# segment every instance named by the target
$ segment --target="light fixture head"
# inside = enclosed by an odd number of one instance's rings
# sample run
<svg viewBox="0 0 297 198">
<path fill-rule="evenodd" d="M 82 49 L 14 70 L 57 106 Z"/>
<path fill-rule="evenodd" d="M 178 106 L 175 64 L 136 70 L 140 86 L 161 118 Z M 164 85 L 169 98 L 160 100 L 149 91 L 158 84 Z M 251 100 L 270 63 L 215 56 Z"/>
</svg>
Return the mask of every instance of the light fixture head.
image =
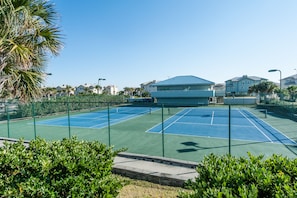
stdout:
<svg viewBox="0 0 297 198">
<path fill-rule="evenodd" d="M 280 70 L 277 69 L 272 69 L 268 70 L 268 72 L 275 72 Z"/>
</svg>

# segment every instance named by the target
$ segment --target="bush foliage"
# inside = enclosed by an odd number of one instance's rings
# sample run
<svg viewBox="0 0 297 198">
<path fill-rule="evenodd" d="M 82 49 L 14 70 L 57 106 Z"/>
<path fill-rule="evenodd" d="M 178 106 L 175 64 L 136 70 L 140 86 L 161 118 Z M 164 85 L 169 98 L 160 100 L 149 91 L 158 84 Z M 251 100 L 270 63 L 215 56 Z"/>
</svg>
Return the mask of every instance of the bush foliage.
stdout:
<svg viewBox="0 0 297 198">
<path fill-rule="evenodd" d="M 248 153 L 248 158 L 242 157 L 238 158 L 229 155 L 219 156 L 212 154 L 205 157 L 202 163 L 196 168 L 199 175 L 195 180 L 188 183 L 189 187 L 194 191 L 191 193 L 181 194 L 181 197 L 224 197 L 228 198 L 235 197 L 265 197 L 269 198 L 274 197 L 297 197 L 297 159 L 291 159 L 278 155 L 274 155 L 264 160 L 264 156 L 254 156 Z"/>
<path fill-rule="evenodd" d="M 34 140 L 30 142 L 29 146 L 25 146 L 22 141 L 15 143 L 6 143 L 0 150 L 0 191 L 1 197 L 116 197 L 122 187 L 122 182 L 111 174 L 113 160 L 118 151 L 114 151 L 105 145 L 98 142 L 93 142 L 79 141 L 75 138 L 70 139 L 64 139 L 60 141 L 48 142 L 41 139 Z"/>
</svg>

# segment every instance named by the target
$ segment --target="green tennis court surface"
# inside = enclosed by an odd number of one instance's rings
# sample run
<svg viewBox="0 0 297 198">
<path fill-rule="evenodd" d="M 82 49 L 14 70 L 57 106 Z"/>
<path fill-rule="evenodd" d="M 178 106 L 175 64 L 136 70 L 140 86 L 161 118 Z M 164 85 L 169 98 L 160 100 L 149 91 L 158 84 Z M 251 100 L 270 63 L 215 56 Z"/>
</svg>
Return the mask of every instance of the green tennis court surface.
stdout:
<svg viewBox="0 0 297 198">
<path fill-rule="evenodd" d="M 190 112 L 183 116 L 183 115 L 189 108 L 170 108 L 170 112 L 164 107 L 162 117 L 162 108 L 150 108 L 146 107 L 138 109 L 134 107 L 120 108 L 110 108 L 108 117 L 108 109 L 103 109 L 91 110 L 87 112 L 80 112 L 70 113 L 69 120 L 66 112 L 63 114 L 52 116 L 31 118 L 22 120 L 11 120 L 8 125 L 6 121 L 0 122 L 0 135 L 4 137 L 19 138 L 23 138 L 29 140 L 39 137 L 49 140 L 54 140 L 76 136 L 80 139 L 93 141 L 96 140 L 114 146 L 115 149 L 124 148 L 128 148 L 127 152 L 150 155 L 161 156 L 178 159 L 193 161 L 201 161 L 205 155 L 212 153 L 220 154 L 224 154 L 228 153 L 229 145 L 228 138 L 228 117 L 225 113 L 226 108 L 210 108 L 206 111 Z M 296 157 L 297 149 L 295 143 L 297 139 L 296 126 L 296 122 L 286 119 L 271 115 L 265 118 L 263 112 L 250 108 L 246 108 L 247 112 L 234 108 L 232 108 L 231 114 L 233 114 L 231 121 L 231 155 L 244 156 L 249 152 L 256 155 L 263 154 L 268 156 L 274 154 L 281 154 L 290 157 Z M 247 137 L 236 137 L 235 133 L 250 134 L 247 130 L 255 127 L 252 125 L 262 125 L 261 121 L 267 124 L 265 131 L 270 127 L 276 130 L 277 138 L 271 135 L 270 139 L 282 139 L 282 141 L 271 141 L 267 138 L 255 139 L 250 139 Z M 191 133 L 202 129 L 204 125 L 219 125 L 218 130 L 211 128 L 202 131 L 204 135 L 192 135 Z M 158 126 L 162 121 L 164 118 L 164 134 L 160 133 Z M 193 129 L 185 130 L 185 126 L 195 126 Z M 236 125 L 240 126 L 238 131 L 234 132 Z M 220 110 L 224 110 L 224 114 L 220 115 Z M 248 118 L 242 118 L 242 113 Z M 146 132 L 153 129 L 156 131 Z M 262 134 L 259 131 L 255 134 Z M 172 118 L 176 119 L 168 122 Z M 245 121 L 240 121 L 240 119 L 245 119 Z M 248 112 L 253 115 L 247 115 Z M 99 124 L 103 122 L 106 124 Z"/>
</svg>

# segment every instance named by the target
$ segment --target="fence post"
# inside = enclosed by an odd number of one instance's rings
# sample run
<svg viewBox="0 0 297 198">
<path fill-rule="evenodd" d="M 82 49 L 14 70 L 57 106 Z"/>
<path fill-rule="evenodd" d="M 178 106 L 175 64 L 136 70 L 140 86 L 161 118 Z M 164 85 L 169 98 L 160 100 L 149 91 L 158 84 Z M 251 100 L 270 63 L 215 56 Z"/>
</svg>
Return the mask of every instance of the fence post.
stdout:
<svg viewBox="0 0 297 198">
<path fill-rule="evenodd" d="M 7 103 L 5 103 L 5 108 L 7 116 L 7 128 L 8 138 L 10 138 L 10 118 L 9 111 Z"/>
<path fill-rule="evenodd" d="M 110 130 L 110 103 L 108 103 L 108 136 L 109 148 L 111 145 L 111 140 L 110 135 L 111 137 Z"/>
<path fill-rule="evenodd" d="M 165 152 L 164 149 L 165 151 L 164 144 L 164 104 L 162 104 L 162 156 L 165 157 Z"/>
<path fill-rule="evenodd" d="M 36 124 L 35 113 L 34 102 L 31 103 L 32 113 L 34 128 L 34 138 L 36 141 Z"/>
<path fill-rule="evenodd" d="M 68 121 L 69 137 L 70 140 L 71 137 L 71 130 L 70 117 L 69 103 L 69 97 L 67 97 L 67 107 Z"/>
<path fill-rule="evenodd" d="M 229 117 L 228 121 L 229 121 L 228 125 L 229 131 L 228 129 L 229 133 L 229 145 L 228 143 L 229 147 L 229 155 L 231 155 L 231 106 L 229 103 Z"/>
</svg>

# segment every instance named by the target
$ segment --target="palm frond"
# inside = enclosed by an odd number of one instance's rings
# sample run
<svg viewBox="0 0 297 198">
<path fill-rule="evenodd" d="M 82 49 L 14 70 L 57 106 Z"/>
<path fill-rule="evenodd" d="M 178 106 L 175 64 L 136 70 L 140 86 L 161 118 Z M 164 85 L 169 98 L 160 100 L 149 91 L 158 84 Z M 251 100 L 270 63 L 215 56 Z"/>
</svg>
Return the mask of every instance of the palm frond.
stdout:
<svg viewBox="0 0 297 198">
<path fill-rule="evenodd" d="M 23 100 L 35 99 L 41 92 L 41 84 L 44 78 L 43 73 L 45 66 L 46 57 L 50 54 L 57 55 L 61 49 L 63 44 L 61 41 L 62 37 L 60 33 L 60 29 L 55 27 L 55 22 L 57 18 L 57 13 L 55 12 L 53 4 L 46 0 L 0 0 L 0 72 L 1 78 L 0 83 L 2 86 L 0 92 L 0 98 L 2 93 L 9 91 L 16 97 L 18 97 Z"/>
</svg>

